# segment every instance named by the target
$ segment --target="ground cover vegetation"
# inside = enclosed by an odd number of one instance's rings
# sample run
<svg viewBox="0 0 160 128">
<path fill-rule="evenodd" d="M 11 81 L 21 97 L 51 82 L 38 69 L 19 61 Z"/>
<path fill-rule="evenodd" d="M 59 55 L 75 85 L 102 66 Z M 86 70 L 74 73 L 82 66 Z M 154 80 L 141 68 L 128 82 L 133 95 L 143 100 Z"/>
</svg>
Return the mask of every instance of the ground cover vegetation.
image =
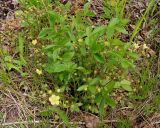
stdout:
<svg viewBox="0 0 160 128">
<path fill-rule="evenodd" d="M 55 127 L 56 128 L 64 127 L 83 128 L 129 128 L 133 127 L 146 128 L 156 128 L 160 127 L 160 83 L 159 79 L 160 75 L 160 7 L 160 1 L 156 0 L 144 0 L 140 1 L 132 0 L 93 0 L 89 1 L 81 0 L 27 0 L 11 1 L 1 1 L 0 28 L 0 93 L 0 123 L 1 127 L 14 128 L 18 127 L 23 128 Z"/>
</svg>

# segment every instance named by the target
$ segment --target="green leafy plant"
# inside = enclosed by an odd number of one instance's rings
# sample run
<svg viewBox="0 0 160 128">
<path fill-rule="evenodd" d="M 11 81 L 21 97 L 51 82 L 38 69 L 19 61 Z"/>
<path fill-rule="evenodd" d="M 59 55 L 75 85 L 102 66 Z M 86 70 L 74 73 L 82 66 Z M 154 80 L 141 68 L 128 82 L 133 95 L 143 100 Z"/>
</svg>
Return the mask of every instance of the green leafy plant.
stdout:
<svg viewBox="0 0 160 128">
<path fill-rule="evenodd" d="M 52 114 L 57 113 L 62 121 L 63 121 L 65 125 L 69 127 L 69 120 L 65 113 L 61 110 L 58 108 L 54 107 L 50 107 L 40 113 L 40 116 L 45 117 L 50 117 Z"/>
<path fill-rule="evenodd" d="M 1 65 L 4 71 L 8 71 L 8 72 L 12 70 L 16 70 L 18 72 L 23 76 L 24 76 L 27 74 L 23 72 L 22 69 L 23 66 L 26 66 L 27 63 L 25 59 L 24 58 L 24 40 L 20 34 L 19 36 L 18 44 L 17 49 L 17 51 L 19 56 L 16 58 L 18 59 L 16 59 L 9 54 L 7 50 L 3 49 L 0 51 L 1 63 L 3 65 Z"/>
<path fill-rule="evenodd" d="M 74 103 L 71 108 L 73 110 L 78 111 L 80 106 L 82 108 L 88 108 L 90 111 L 99 112 L 102 117 L 105 113 L 104 109 L 108 106 L 115 107 L 116 103 L 114 101 L 110 96 L 112 91 L 117 88 L 122 88 L 128 91 L 132 91 L 131 84 L 127 79 L 126 81 L 126 75 L 128 74 L 129 68 L 134 68 L 134 62 L 137 58 L 137 54 L 132 51 L 132 46 L 128 43 L 124 42 L 117 37 L 122 33 L 127 34 L 125 27 L 129 20 L 118 17 L 111 19 L 108 25 L 101 25 L 93 26 L 91 21 L 86 19 L 94 16 L 94 14 L 89 11 L 90 3 L 87 3 L 82 11 L 77 12 L 75 16 L 69 15 L 66 16 L 66 13 L 62 11 L 70 6 L 60 5 L 64 9 L 59 12 L 55 11 L 48 11 L 47 14 L 48 18 L 49 26 L 42 28 L 39 34 L 39 38 L 42 40 L 46 40 L 51 43 L 45 47 L 43 51 L 47 54 L 48 62 L 43 65 L 45 71 L 53 75 L 53 80 L 57 87 L 62 88 L 64 93 L 66 92 L 70 94 L 72 98 L 71 102 L 75 102 Z M 90 106 L 89 108 L 86 106 Z"/>
<path fill-rule="evenodd" d="M 75 117 L 80 116 L 79 112 L 85 115 L 86 119 L 84 119 L 87 128 L 94 113 L 97 117 L 94 123 L 98 125 L 94 127 L 106 127 L 111 124 L 112 126 L 120 128 L 124 127 L 128 128 L 135 123 L 131 118 L 118 112 L 127 110 L 129 116 L 134 115 L 128 112 L 140 113 L 146 117 L 150 117 L 160 110 L 160 95 L 157 90 L 159 87 L 159 76 L 160 68 L 158 55 L 159 53 L 158 37 L 159 30 L 159 18 L 158 1 L 151 0 L 146 3 L 137 1 L 115 0 L 67 0 L 71 2 L 66 3 L 61 0 L 19 0 L 19 10 L 15 10 L 15 21 L 21 22 L 21 29 L 15 29 L 18 33 L 16 37 L 14 29 L 10 28 L 10 20 L 2 22 L 2 33 L 9 36 L 2 38 L 0 52 L 0 87 L 2 94 L 0 94 L 2 104 L 1 108 L 3 109 L 4 105 L 10 103 L 8 98 L 13 98 L 8 96 L 13 96 L 17 102 L 27 101 L 27 104 L 21 105 L 27 108 L 22 115 L 22 120 L 18 120 L 17 126 L 22 127 L 53 127 L 58 124 L 58 127 L 78 127 L 82 124 L 80 119 L 72 120 Z M 119 113 L 113 115 L 111 119 L 106 119 L 106 112 L 110 115 L 112 110 Z M 131 23 L 126 17 L 127 16 L 135 18 Z M 135 121 L 144 124 L 137 117 Z M 141 9 L 135 8 L 136 3 Z M 0 113 L 0 119 L 4 115 L 2 109 L 2 116 Z M 23 116 L 28 119 L 23 122 Z M 145 12 L 139 17 L 138 13 Z M 135 9 L 130 12 L 130 7 Z M 134 24 L 136 18 L 138 19 L 137 23 Z M 73 122 L 68 122 L 70 117 Z M 6 26 L 9 25 L 9 32 Z M 125 34 L 130 41 L 127 41 Z M 32 113 L 31 108 L 35 108 Z M 146 5 L 146 11 L 143 10 Z M 9 37 L 15 37 L 10 40 Z M 140 60 L 137 54 L 137 52 L 140 56 Z M 134 28 L 133 32 L 129 31 Z M 125 8 L 126 2 L 128 6 Z M 130 25 L 127 27 L 128 22 Z"/>
</svg>

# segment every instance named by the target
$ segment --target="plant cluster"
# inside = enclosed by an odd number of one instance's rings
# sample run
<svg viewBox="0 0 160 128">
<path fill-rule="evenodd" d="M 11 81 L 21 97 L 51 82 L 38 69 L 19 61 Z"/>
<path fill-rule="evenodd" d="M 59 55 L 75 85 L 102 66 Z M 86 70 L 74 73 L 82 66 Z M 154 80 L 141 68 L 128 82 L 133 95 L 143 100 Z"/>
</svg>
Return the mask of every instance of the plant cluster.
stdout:
<svg viewBox="0 0 160 128">
<path fill-rule="evenodd" d="M 134 68 L 134 62 L 137 58 L 137 54 L 133 50 L 131 43 L 123 42 L 119 37 L 120 33 L 127 34 L 125 27 L 129 20 L 122 18 L 119 14 L 114 18 L 110 19 L 109 23 L 105 25 L 100 24 L 94 25 L 91 20 L 92 18 L 96 17 L 93 12 L 90 11 L 90 1 L 84 5 L 82 10 L 77 12 L 75 15 L 69 15 L 69 9 L 71 5 L 69 3 L 65 5 L 61 5 L 58 11 L 56 9 L 51 11 L 47 11 L 45 15 L 48 20 L 48 25 L 42 28 L 38 36 L 39 39 L 43 42 L 48 42 L 42 50 L 46 54 L 47 62 L 43 66 L 44 71 L 50 74 L 54 83 L 53 85 L 55 89 L 60 89 L 60 93 L 64 94 L 64 100 L 66 93 L 70 95 L 69 101 L 71 102 L 71 111 L 79 111 L 80 105 L 83 109 L 98 113 L 104 114 L 105 107 L 108 106 L 115 107 L 115 103 L 110 96 L 113 90 L 117 88 L 122 88 L 128 91 L 132 91 L 132 88 L 130 87 L 131 83 L 126 77 L 130 68 Z"/>
<path fill-rule="evenodd" d="M 69 2 L 65 4 L 52 0 L 20 0 L 21 6 L 21 11 L 16 11 L 15 15 L 21 19 L 23 30 L 25 30 L 18 35 L 17 53 L 15 58 L 4 50 L 0 50 L 0 54 L 3 54 L 2 62 L 1 66 L 5 72 L 15 70 L 23 77 L 30 75 L 29 77 L 33 77 L 34 85 L 42 86 L 37 90 L 39 97 L 43 98 L 42 104 L 49 106 L 47 110 L 39 113 L 43 117 L 47 117 L 56 112 L 58 113 L 60 118 L 67 124 L 69 120 L 61 109 L 69 109 L 73 112 L 78 112 L 82 110 L 88 111 L 94 113 L 99 114 L 102 119 L 105 115 L 106 108 L 114 108 L 117 104 L 113 97 L 120 90 L 129 94 L 133 92 L 140 92 L 140 95 L 129 95 L 130 99 L 135 100 L 139 100 L 147 98 L 149 92 L 157 81 L 158 77 L 149 78 L 150 70 L 149 65 L 140 71 L 134 72 L 136 63 L 139 57 L 138 53 L 143 57 L 148 57 L 147 52 L 154 54 L 147 43 L 139 43 L 137 42 L 133 44 L 133 41 L 138 32 L 141 25 L 145 17 L 151 8 L 155 0 L 152 0 L 145 12 L 135 26 L 135 28 L 132 33 L 130 41 L 125 41 L 121 37 L 129 34 L 126 29 L 129 20 L 123 16 L 124 12 L 124 8 L 126 4 L 126 0 L 117 0 L 113 1 L 106 0 L 102 3 L 103 5 L 102 9 L 103 11 L 100 15 L 92 9 L 93 1 L 87 1 L 84 5 L 77 9 L 73 10 L 71 9 L 73 5 Z M 146 111 L 154 111 L 157 107 L 157 101 L 155 102 L 156 107 L 151 109 L 150 104 L 146 109 Z M 130 122 L 125 121 L 119 124 L 123 127 Z M 3 75 L 4 79 L 9 79 L 8 75 Z M 136 86 L 132 87 L 132 82 L 135 86 L 140 85 L 136 91 Z M 34 69 L 29 69 L 31 64 Z M 31 72 L 24 70 L 25 68 L 30 70 Z M 158 100 L 159 95 L 154 99 Z M 24 58 L 26 54 L 28 58 Z M 134 78 L 130 77 L 134 74 Z"/>
</svg>

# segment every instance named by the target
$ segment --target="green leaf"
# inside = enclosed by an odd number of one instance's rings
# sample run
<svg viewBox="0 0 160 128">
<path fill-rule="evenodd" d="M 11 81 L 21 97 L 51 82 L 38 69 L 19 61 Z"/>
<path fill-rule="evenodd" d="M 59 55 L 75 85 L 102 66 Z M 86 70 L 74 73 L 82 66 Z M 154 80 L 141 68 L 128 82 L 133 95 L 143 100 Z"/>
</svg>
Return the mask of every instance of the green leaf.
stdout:
<svg viewBox="0 0 160 128">
<path fill-rule="evenodd" d="M 90 11 L 90 7 L 91 3 L 87 2 L 84 6 L 83 8 L 84 10 L 84 15 L 87 16 L 91 16 L 91 17 L 96 15 L 94 13 Z"/>
<path fill-rule="evenodd" d="M 111 45 L 118 46 L 124 46 L 122 45 L 126 44 L 119 39 L 116 38 L 111 40 Z"/>
<path fill-rule="evenodd" d="M 52 50 L 50 53 L 49 49 L 47 55 L 50 60 L 52 61 L 56 61 L 59 57 L 60 49 L 58 48 L 56 49 L 55 47 L 55 49 L 52 53 Z"/>
<path fill-rule="evenodd" d="M 102 119 L 105 114 L 105 108 L 104 107 L 106 102 L 104 98 L 102 98 L 102 99 L 99 106 L 99 112 Z"/>
<path fill-rule="evenodd" d="M 115 57 L 112 59 L 119 58 L 117 59 L 122 59 L 122 55 L 117 53 L 114 51 L 110 51 L 109 50 L 108 55 Z"/>
<path fill-rule="evenodd" d="M 80 49 L 81 54 L 84 56 L 87 54 L 87 51 L 85 46 L 81 46 Z"/>
<path fill-rule="evenodd" d="M 94 43 L 91 47 L 92 52 L 97 53 L 101 51 L 103 51 L 101 50 L 105 47 L 104 46 L 102 42 L 100 43 Z"/>
<path fill-rule="evenodd" d="M 120 20 L 117 18 L 113 18 L 109 23 L 108 27 L 114 27 L 118 24 Z"/>
<path fill-rule="evenodd" d="M 53 11 L 49 11 L 48 14 L 48 18 L 50 25 L 50 27 L 54 28 L 56 22 L 57 16 L 57 14 Z"/>
<path fill-rule="evenodd" d="M 127 25 L 129 23 L 129 19 L 121 19 L 121 24 L 122 22 L 123 26 Z"/>
<path fill-rule="evenodd" d="M 91 37 L 89 36 L 88 35 L 85 39 L 85 43 L 86 45 L 90 45 L 92 42 L 91 41 Z"/>
<path fill-rule="evenodd" d="M 114 34 L 115 30 L 115 26 L 119 23 L 119 19 L 117 18 L 113 18 L 109 23 L 107 30 L 107 38 L 110 39 Z"/>
<path fill-rule="evenodd" d="M 67 52 L 63 55 L 62 59 L 63 57 L 63 61 L 71 61 L 72 57 L 73 59 L 74 53 L 75 52 Z"/>
<path fill-rule="evenodd" d="M 90 85 L 89 84 L 88 89 L 92 94 L 95 94 L 97 90 L 96 87 L 96 85 Z"/>
<path fill-rule="evenodd" d="M 43 38 L 48 36 L 49 35 L 53 34 L 54 35 L 53 31 L 54 32 L 53 28 L 43 28 L 39 34 L 38 37 L 43 39 Z"/>
<path fill-rule="evenodd" d="M 4 57 L 4 61 L 7 62 L 12 62 L 12 60 L 13 60 L 11 56 L 7 55 Z"/>
<path fill-rule="evenodd" d="M 100 78 L 97 77 L 97 78 L 92 79 L 88 81 L 88 90 L 93 94 L 95 94 L 97 90 L 96 87 L 96 85 L 100 82 Z"/>
<path fill-rule="evenodd" d="M 101 93 L 97 93 L 99 94 L 96 94 L 95 99 L 95 101 L 97 105 L 100 104 L 101 101 L 103 97 Z"/>
<path fill-rule="evenodd" d="M 72 112 L 79 112 L 80 111 L 79 107 L 83 105 L 82 103 L 74 103 L 70 106 L 72 107 L 70 108 Z"/>
<path fill-rule="evenodd" d="M 85 32 L 87 36 L 90 36 L 92 32 L 92 28 L 90 26 L 86 28 L 86 32 Z"/>
<path fill-rule="evenodd" d="M 128 55 L 133 58 L 136 59 L 140 58 L 139 57 L 137 53 L 132 52 L 128 52 Z"/>
<path fill-rule="evenodd" d="M 102 26 L 96 27 L 92 33 L 90 34 L 93 36 L 98 35 L 96 34 L 100 35 L 104 34 L 107 30 L 107 26 L 103 25 Z"/>
<path fill-rule="evenodd" d="M 84 85 L 80 86 L 77 90 L 78 91 L 82 91 L 87 90 L 88 86 L 89 85 Z"/>
<path fill-rule="evenodd" d="M 101 63 L 104 63 L 105 61 L 103 57 L 98 53 L 96 53 L 92 56 L 94 56 L 95 60 Z"/>
<path fill-rule="evenodd" d="M 59 79 L 62 81 L 63 81 L 65 76 L 64 77 L 65 74 L 64 73 L 60 73 L 59 75 Z"/>
<path fill-rule="evenodd" d="M 67 65 L 58 63 L 53 66 L 54 68 L 54 73 L 58 73 L 66 70 L 66 66 Z"/>
<path fill-rule="evenodd" d="M 108 92 L 108 95 L 111 91 L 112 93 L 113 88 L 114 90 L 115 82 L 114 81 L 110 81 L 104 88 L 107 94 Z"/>
<path fill-rule="evenodd" d="M 15 69 L 17 71 L 21 72 L 18 66 L 15 65 L 11 63 L 6 63 L 7 70 L 10 71 L 11 69 Z"/>
<path fill-rule="evenodd" d="M 125 59 L 124 58 L 121 62 L 121 64 L 124 69 L 128 69 L 130 67 L 134 67 L 134 64 L 131 62 Z"/>
<path fill-rule="evenodd" d="M 90 85 L 95 85 L 99 83 L 100 79 L 101 78 L 97 77 L 96 78 L 89 80 L 88 83 Z"/>
<path fill-rule="evenodd" d="M 89 75 L 91 71 L 88 70 L 83 67 L 80 67 L 76 68 L 76 69 L 87 75 L 88 73 Z"/>
<path fill-rule="evenodd" d="M 71 72 L 77 68 L 77 65 L 71 62 L 67 62 L 63 64 L 59 62 L 58 62 L 54 64 L 48 64 L 45 68 L 45 70 L 49 73 L 59 73 L 64 71 Z"/>
<path fill-rule="evenodd" d="M 128 33 L 125 28 L 121 27 L 116 27 L 115 29 L 119 32 L 124 34 L 128 34 Z"/>
<path fill-rule="evenodd" d="M 111 39 L 114 34 L 115 31 L 114 28 L 111 27 L 107 29 L 107 38 L 110 39 Z"/>
<path fill-rule="evenodd" d="M 19 51 L 20 61 L 23 66 L 25 66 L 27 63 L 24 58 L 24 42 L 25 42 L 23 37 L 21 36 L 23 35 L 19 35 L 19 47 L 18 45 Z"/>
<path fill-rule="evenodd" d="M 122 80 L 120 83 L 121 87 L 127 91 L 132 91 L 131 84 L 131 82 L 127 80 Z"/>
<path fill-rule="evenodd" d="M 6 63 L 6 67 L 8 71 L 11 71 L 11 69 L 14 69 L 20 73 L 21 73 L 22 76 L 26 74 L 21 71 L 21 67 L 19 65 L 15 65 L 11 63 Z M 19 63 L 20 63 L 20 62 L 19 61 Z"/>
<path fill-rule="evenodd" d="M 115 101 L 108 96 L 105 97 L 106 103 L 106 104 L 112 107 L 113 109 L 116 105 Z"/>
</svg>

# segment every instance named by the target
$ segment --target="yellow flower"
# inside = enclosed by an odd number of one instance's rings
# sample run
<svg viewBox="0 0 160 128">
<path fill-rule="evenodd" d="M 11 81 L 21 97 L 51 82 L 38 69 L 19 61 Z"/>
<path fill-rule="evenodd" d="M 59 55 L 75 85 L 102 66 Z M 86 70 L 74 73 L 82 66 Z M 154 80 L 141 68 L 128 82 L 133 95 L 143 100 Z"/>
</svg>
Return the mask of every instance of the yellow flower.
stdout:
<svg viewBox="0 0 160 128">
<path fill-rule="evenodd" d="M 52 94 L 52 90 L 48 90 L 48 94 Z"/>
<path fill-rule="evenodd" d="M 86 92 L 88 88 L 86 87 L 84 89 Z"/>
<path fill-rule="evenodd" d="M 45 92 L 42 96 L 44 98 L 47 96 Z"/>
<path fill-rule="evenodd" d="M 15 15 L 18 16 L 20 15 L 19 12 L 15 12 Z"/>
<path fill-rule="evenodd" d="M 136 42 L 134 45 L 133 43 L 134 48 L 137 49 L 140 47 Z"/>
<path fill-rule="evenodd" d="M 37 49 L 35 49 L 34 52 L 37 53 L 40 51 Z"/>
<path fill-rule="evenodd" d="M 101 92 L 101 88 L 98 87 L 97 90 L 99 92 Z"/>
<path fill-rule="evenodd" d="M 78 42 L 83 42 L 83 39 L 78 39 Z"/>
<path fill-rule="evenodd" d="M 23 14 L 23 11 L 16 11 L 15 14 L 15 16 L 19 16 Z"/>
<path fill-rule="evenodd" d="M 53 95 L 49 97 L 49 100 L 52 105 L 59 105 L 60 101 L 59 102 L 60 98 L 60 97 L 53 94 Z"/>
<path fill-rule="evenodd" d="M 36 69 L 36 72 L 38 75 L 42 75 L 42 70 Z"/>
<path fill-rule="evenodd" d="M 109 46 L 111 44 L 107 41 L 105 41 L 104 44 L 105 46 Z"/>
<path fill-rule="evenodd" d="M 143 49 L 148 49 L 148 46 L 145 44 L 143 44 Z"/>
<path fill-rule="evenodd" d="M 37 44 L 37 40 L 35 39 L 36 40 L 32 40 L 32 44 L 35 45 Z"/>
<path fill-rule="evenodd" d="M 64 15 L 65 20 L 68 16 L 69 15 Z"/>
<path fill-rule="evenodd" d="M 59 89 L 56 90 L 58 93 L 62 91 Z"/>
</svg>

